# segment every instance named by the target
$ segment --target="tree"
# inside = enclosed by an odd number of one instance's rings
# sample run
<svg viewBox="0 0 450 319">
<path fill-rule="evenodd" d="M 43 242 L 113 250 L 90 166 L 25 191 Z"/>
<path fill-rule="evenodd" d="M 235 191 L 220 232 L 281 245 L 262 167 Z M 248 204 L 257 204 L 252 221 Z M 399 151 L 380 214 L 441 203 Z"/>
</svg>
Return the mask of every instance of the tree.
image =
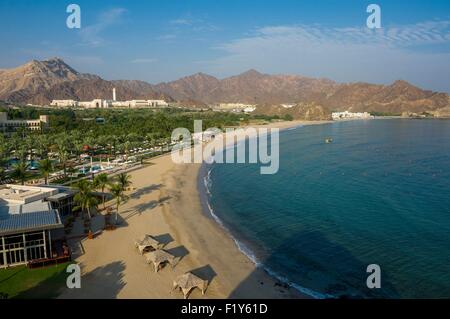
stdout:
<svg viewBox="0 0 450 319">
<path fill-rule="evenodd" d="M 21 182 L 22 185 L 24 185 L 25 181 L 28 176 L 28 172 L 27 171 L 29 167 L 29 164 L 25 161 L 23 160 L 13 166 L 13 173 L 12 171 L 11 177 Z"/>
<path fill-rule="evenodd" d="M 71 178 L 73 178 L 73 175 L 78 172 L 78 171 L 74 165 L 72 165 L 67 168 L 67 172 L 68 172 Z"/>
<path fill-rule="evenodd" d="M 63 133 L 61 137 L 57 140 L 58 151 L 58 155 L 60 163 L 63 167 L 64 175 L 64 177 L 67 177 L 67 171 L 66 169 L 67 163 L 69 156 L 69 140 L 68 142 L 69 137 L 67 133 Z"/>
<path fill-rule="evenodd" d="M 48 183 L 48 178 L 50 174 L 53 170 L 53 165 L 50 159 L 44 159 L 40 161 L 39 162 L 39 169 L 40 173 L 44 176 L 46 186 Z"/>
<path fill-rule="evenodd" d="M 120 183 L 116 183 L 111 185 L 110 186 L 110 191 L 114 200 L 115 200 L 116 206 L 115 223 L 117 224 L 119 212 L 119 208 L 121 204 L 125 203 L 128 199 L 128 196 L 125 195 L 121 184 Z"/>
<path fill-rule="evenodd" d="M 132 184 L 131 180 L 131 176 L 126 173 L 119 173 L 121 174 L 117 175 L 117 181 L 120 186 L 122 190 L 123 191 L 124 191 Z"/>
<path fill-rule="evenodd" d="M 95 177 L 93 182 L 95 187 L 98 188 L 100 188 L 102 192 L 102 197 L 103 207 L 105 210 L 105 189 L 109 184 L 110 183 L 109 179 L 108 174 L 104 173 L 101 173 Z"/>
<path fill-rule="evenodd" d="M 8 155 L 9 151 L 9 146 L 6 139 L 5 138 L 1 132 L 0 133 L 0 165 L 5 160 Z"/>
<path fill-rule="evenodd" d="M 1 184 L 6 180 L 7 176 L 6 172 L 5 171 L 1 166 L 0 168 L 0 184 Z"/>
<path fill-rule="evenodd" d="M 97 206 L 98 202 L 94 195 L 92 191 L 93 187 L 92 183 L 91 183 L 86 180 L 82 180 L 75 184 L 75 188 L 79 191 L 75 194 L 74 199 L 75 203 L 78 205 L 73 208 L 77 209 L 81 209 L 83 213 L 86 212 L 88 213 L 89 219 L 91 219 L 91 208 Z"/>
<path fill-rule="evenodd" d="M 49 148 L 50 144 L 49 142 L 48 135 L 47 135 L 42 134 L 37 137 L 37 147 L 39 156 L 43 159 L 48 157 Z"/>
</svg>

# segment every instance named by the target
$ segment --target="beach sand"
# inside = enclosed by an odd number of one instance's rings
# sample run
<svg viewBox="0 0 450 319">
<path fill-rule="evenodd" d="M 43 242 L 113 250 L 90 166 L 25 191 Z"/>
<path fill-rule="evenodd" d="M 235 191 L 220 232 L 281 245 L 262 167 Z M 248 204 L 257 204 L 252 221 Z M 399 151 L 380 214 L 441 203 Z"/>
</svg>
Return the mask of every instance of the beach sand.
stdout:
<svg viewBox="0 0 450 319">
<path fill-rule="evenodd" d="M 151 159 L 150 164 L 130 173 L 135 190 L 129 192 L 130 200 L 120 208 L 120 225 L 115 231 L 104 231 L 93 239 L 81 241 L 83 253 L 76 253 L 76 261 L 81 267 L 82 272 L 81 289 L 62 288 L 60 298 L 182 298 L 180 291 L 172 291 L 173 280 L 184 272 L 191 271 L 210 282 L 204 297 L 198 289 L 192 292 L 189 298 L 307 298 L 293 288 L 282 285 L 246 257 L 238 248 L 230 235 L 209 216 L 203 212 L 197 183 L 201 164 L 174 164 L 169 154 Z M 180 259 L 173 269 L 168 265 L 155 274 L 153 265 L 146 264 L 144 257 L 140 255 L 134 247 L 134 240 L 145 234 L 152 234 L 167 243 L 165 249 Z M 268 128 L 277 127 L 281 129 L 302 125 L 320 124 L 325 122 L 288 121 L 268 124 L 263 126 Z M 102 217 L 95 217 L 100 222 Z"/>
</svg>

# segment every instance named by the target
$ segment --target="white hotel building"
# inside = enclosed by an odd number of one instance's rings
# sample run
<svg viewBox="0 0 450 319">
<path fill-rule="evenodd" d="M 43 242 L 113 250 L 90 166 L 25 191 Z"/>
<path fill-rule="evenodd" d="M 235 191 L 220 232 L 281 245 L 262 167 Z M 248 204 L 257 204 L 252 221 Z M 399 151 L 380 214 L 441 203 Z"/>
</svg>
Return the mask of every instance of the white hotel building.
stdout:
<svg viewBox="0 0 450 319">
<path fill-rule="evenodd" d="M 0 132 L 7 133 L 13 132 L 20 128 L 24 128 L 28 130 L 35 131 L 41 130 L 49 124 L 49 115 L 40 115 L 39 119 L 33 120 L 9 120 L 6 112 L 0 112 Z"/>
<path fill-rule="evenodd" d="M 355 119 L 366 119 L 375 118 L 370 113 L 366 112 L 353 112 L 345 111 L 343 112 L 333 112 L 332 115 L 332 119 L 335 120 Z"/>
<path fill-rule="evenodd" d="M 41 265 L 68 261 L 70 257 L 70 250 L 63 245 L 65 235 L 62 217 L 71 215 L 74 192 L 67 189 L 61 189 L 54 187 L 41 187 L 14 185 L 0 185 L 0 269 L 13 266 L 26 264 L 31 265 Z"/>
<path fill-rule="evenodd" d="M 101 99 L 95 99 L 91 101 L 60 100 L 53 100 L 50 105 L 52 106 L 65 107 L 71 107 L 94 108 L 100 108 L 123 107 L 131 108 L 154 107 L 168 107 L 168 103 L 163 100 L 139 100 L 117 101 L 116 98 L 116 90 L 117 89 L 113 88 L 113 100 Z"/>
</svg>

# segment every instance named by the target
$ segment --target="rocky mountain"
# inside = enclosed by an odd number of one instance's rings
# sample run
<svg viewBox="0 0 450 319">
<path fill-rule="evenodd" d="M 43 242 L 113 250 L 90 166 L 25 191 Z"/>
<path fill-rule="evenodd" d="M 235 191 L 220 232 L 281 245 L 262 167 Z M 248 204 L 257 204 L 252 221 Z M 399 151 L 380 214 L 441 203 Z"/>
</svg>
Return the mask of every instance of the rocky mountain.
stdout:
<svg viewBox="0 0 450 319">
<path fill-rule="evenodd" d="M 115 87 L 118 97 L 123 100 L 138 99 L 163 99 L 171 101 L 171 98 L 153 90 L 152 85 L 142 81 L 107 81 L 96 75 L 79 73 L 68 65 L 61 58 L 54 58 L 44 61 L 37 61 L 35 60 L 13 69 L 0 70 L 0 100 L 6 100 L 15 103 L 29 103 L 41 105 L 49 104 L 54 99 L 91 100 L 95 98 L 112 99 L 112 88 Z"/>
<path fill-rule="evenodd" d="M 9 100 L 16 102 L 26 101 L 30 96 L 49 89 L 55 85 L 67 81 L 73 81 L 83 79 L 88 80 L 100 78 L 94 75 L 79 73 L 68 65 L 62 60 L 58 58 L 48 59 L 50 60 L 41 61 L 33 60 L 23 65 L 13 69 L 0 70 L 0 99 Z"/>
<path fill-rule="evenodd" d="M 449 106 L 449 98 L 448 94 L 435 92 L 418 88 L 405 81 L 399 80 L 390 85 L 377 85 L 365 83 L 359 83 L 341 84 L 325 99 L 321 101 L 323 105 L 333 110 L 339 110 L 362 111 L 375 112 L 394 113 L 399 114 L 403 112 L 414 112 L 418 113 L 434 111 Z"/>
<path fill-rule="evenodd" d="M 338 84 L 332 81 L 324 79 L 315 79 L 297 76 L 283 75 L 269 75 L 260 73 L 254 70 L 250 70 L 239 75 L 230 77 L 220 80 L 214 77 L 201 73 L 186 77 L 172 82 L 159 84 L 155 86 L 157 90 L 168 94 L 177 99 L 190 99 L 202 101 L 206 103 L 233 102 L 238 102 L 255 104 L 274 103 L 284 103 L 298 101 L 318 99 L 324 95 L 323 90 L 329 90 Z"/>
<path fill-rule="evenodd" d="M 171 82 L 157 85 L 156 89 L 177 98 L 190 98 L 203 101 L 207 103 L 230 102 L 238 102 L 262 105 L 268 104 L 274 106 L 286 103 L 301 105 L 319 105 L 324 109 L 340 111 L 364 111 L 400 114 L 405 111 L 414 112 L 428 112 L 437 110 L 450 105 L 448 94 L 419 89 L 405 81 L 397 81 L 390 85 L 380 85 L 365 83 L 346 83 L 342 84 L 326 79 L 316 79 L 293 75 L 273 75 L 261 74 L 253 69 L 244 73 L 221 80 L 203 74 L 199 74 Z"/>
<path fill-rule="evenodd" d="M 123 80 L 107 81 L 95 75 L 79 73 L 58 57 L 44 61 L 33 61 L 14 69 L 0 70 L 0 99 L 18 103 L 48 104 L 52 99 L 90 100 L 94 98 L 111 98 L 111 89 L 116 86 L 118 99 L 148 99 L 159 98 L 174 102 L 178 105 L 204 107 L 209 104 L 232 102 L 248 103 L 257 105 L 256 113 L 285 115 L 290 113 L 294 118 L 317 119 L 329 118 L 331 111 L 364 111 L 394 114 L 426 112 L 438 116 L 449 114 L 450 99 L 448 94 L 421 89 L 405 81 L 400 80 L 388 85 L 382 85 L 358 82 L 354 83 L 338 83 L 328 79 L 318 79 L 294 75 L 270 75 L 251 70 L 222 80 L 203 73 L 199 73 L 170 82 L 166 82 L 153 85 L 143 81 Z M 285 108 L 281 104 L 293 104 L 293 108 Z"/>
<path fill-rule="evenodd" d="M 205 103 L 212 103 L 218 100 L 214 98 L 217 93 L 216 91 L 219 86 L 221 81 L 214 77 L 203 73 L 198 73 L 193 75 L 186 77 L 167 83 L 161 83 L 154 86 L 155 90 L 168 94 L 177 100 L 188 100 L 201 101 Z"/>
<path fill-rule="evenodd" d="M 291 115 L 293 119 L 314 120 L 331 120 L 331 111 L 327 108 L 321 105 L 314 102 L 301 102 L 294 105 L 293 103 L 291 107 L 287 108 L 282 105 L 272 104 L 267 104 L 259 105 L 255 111 L 256 114 L 277 115 L 283 118 L 287 115 Z"/>
</svg>

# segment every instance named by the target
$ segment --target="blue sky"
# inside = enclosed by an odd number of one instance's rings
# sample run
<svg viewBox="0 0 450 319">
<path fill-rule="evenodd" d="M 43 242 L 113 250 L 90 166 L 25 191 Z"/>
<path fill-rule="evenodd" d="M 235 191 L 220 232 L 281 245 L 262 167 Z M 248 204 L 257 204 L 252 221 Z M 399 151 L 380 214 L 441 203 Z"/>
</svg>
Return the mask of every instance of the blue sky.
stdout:
<svg viewBox="0 0 450 319">
<path fill-rule="evenodd" d="M 263 1 L 212 0 L 80 1 L 10 1 L 0 0 L 0 38 L 2 46 L 0 53 L 0 68 L 14 67 L 32 59 L 44 59 L 58 55 L 79 71 L 98 74 L 106 79 L 138 79 L 154 83 L 172 80 L 198 72 L 204 72 L 221 78 L 240 73 L 252 68 L 271 74 L 296 74 L 313 77 L 325 77 L 341 82 L 363 81 L 387 84 L 401 78 L 424 88 L 450 92 L 450 1 L 401 1 L 325 0 L 309 1 L 293 0 Z M 376 31 L 366 28 L 366 8 L 371 2 L 381 6 L 382 28 Z M 66 8 L 71 2 L 81 6 L 81 29 L 67 29 L 66 24 Z"/>
</svg>

